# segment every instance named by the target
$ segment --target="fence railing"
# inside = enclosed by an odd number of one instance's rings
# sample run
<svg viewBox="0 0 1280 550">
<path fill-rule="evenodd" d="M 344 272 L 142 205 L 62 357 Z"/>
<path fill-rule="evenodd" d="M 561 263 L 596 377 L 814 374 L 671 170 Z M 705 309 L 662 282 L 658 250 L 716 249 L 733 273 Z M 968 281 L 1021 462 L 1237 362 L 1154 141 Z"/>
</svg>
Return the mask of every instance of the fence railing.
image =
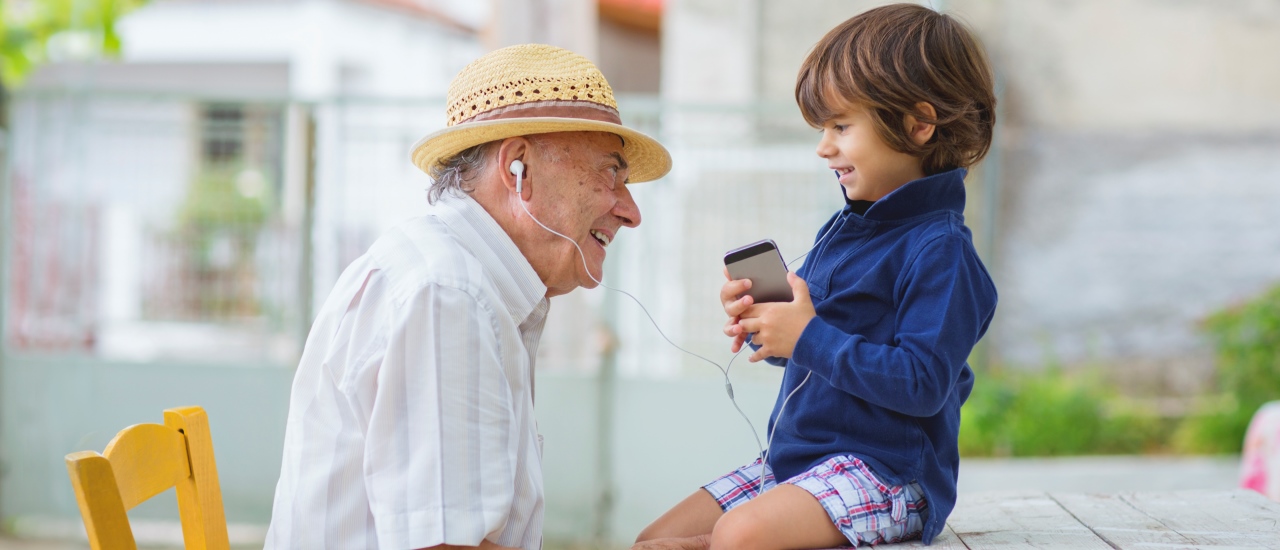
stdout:
<svg viewBox="0 0 1280 550">
<path fill-rule="evenodd" d="M 87 354 L 118 360 L 241 361 L 288 365 L 295 363 L 314 303 L 322 301 L 343 268 L 387 228 L 422 211 L 429 179 L 408 162 L 408 149 L 419 137 L 442 126 L 443 101 L 334 100 L 322 102 L 49 92 L 16 96 L 13 106 L 8 201 L 5 349 L 12 353 L 40 352 Z M 672 152 L 676 166 L 668 177 L 633 189 L 645 221 L 639 229 L 623 231 L 612 250 L 606 281 L 641 298 L 666 334 L 686 349 L 727 362 L 716 295 L 721 281 L 721 256 L 727 250 L 759 238 L 774 238 L 789 259 L 807 249 L 817 228 L 842 204 L 838 186 L 814 151 L 816 136 L 791 105 L 673 106 L 645 96 L 618 100 L 626 123 L 661 139 Z M 621 374 L 675 376 L 715 370 L 663 344 L 647 317 L 626 297 L 605 311 L 598 290 L 556 299 L 539 368 L 592 372 L 600 363 L 600 346 L 583 344 L 581 334 L 600 326 L 616 340 Z"/>
</svg>

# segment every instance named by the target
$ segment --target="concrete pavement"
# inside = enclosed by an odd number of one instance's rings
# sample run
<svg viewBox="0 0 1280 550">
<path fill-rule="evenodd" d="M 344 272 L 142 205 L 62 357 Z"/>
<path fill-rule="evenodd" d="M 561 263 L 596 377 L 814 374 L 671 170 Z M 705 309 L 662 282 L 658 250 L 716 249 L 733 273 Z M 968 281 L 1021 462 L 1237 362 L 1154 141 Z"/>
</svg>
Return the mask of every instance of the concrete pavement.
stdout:
<svg viewBox="0 0 1280 550">
<path fill-rule="evenodd" d="M 961 494 L 988 491 L 1030 490 L 1109 493 L 1127 491 L 1149 491 L 1207 489 L 1229 489 L 1238 486 L 1239 456 L 1209 457 L 1099 456 L 1095 457 L 1030 458 L 972 458 L 962 460 L 959 490 Z M 5 536 L 0 538 L 0 550 L 81 550 L 89 548 L 84 542 L 26 540 Z M 149 547 L 158 550 L 168 550 L 172 547 Z M 255 547 L 246 545 L 237 548 L 247 549 Z"/>
</svg>

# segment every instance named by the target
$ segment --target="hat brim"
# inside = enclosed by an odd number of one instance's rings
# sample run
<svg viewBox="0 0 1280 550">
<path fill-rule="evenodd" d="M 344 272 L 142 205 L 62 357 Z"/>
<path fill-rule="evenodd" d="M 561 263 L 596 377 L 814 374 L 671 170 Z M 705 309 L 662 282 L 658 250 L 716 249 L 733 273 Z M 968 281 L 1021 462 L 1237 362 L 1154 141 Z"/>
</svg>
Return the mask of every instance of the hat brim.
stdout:
<svg viewBox="0 0 1280 550">
<path fill-rule="evenodd" d="M 629 182 L 634 183 L 656 180 L 667 174 L 671 168 L 671 158 L 669 152 L 657 141 L 641 132 L 614 123 L 585 119 L 554 117 L 529 117 L 502 119 L 458 124 L 427 135 L 414 144 L 411 154 L 411 161 L 419 168 L 429 174 L 431 167 L 471 147 L 492 141 L 519 136 L 557 132 L 594 131 L 613 133 L 623 138 L 624 145 L 622 153 L 629 165 Z"/>
</svg>

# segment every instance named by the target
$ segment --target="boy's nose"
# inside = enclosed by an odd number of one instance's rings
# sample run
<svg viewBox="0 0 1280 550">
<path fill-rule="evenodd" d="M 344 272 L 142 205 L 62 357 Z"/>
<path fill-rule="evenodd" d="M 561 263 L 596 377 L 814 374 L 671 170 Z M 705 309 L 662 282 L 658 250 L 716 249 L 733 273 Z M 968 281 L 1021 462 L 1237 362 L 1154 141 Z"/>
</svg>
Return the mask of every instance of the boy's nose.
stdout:
<svg viewBox="0 0 1280 550">
<path fill-rule="evenodd" d="M 829 158 L 835 154 L 835 148 L 831 140 L 828 136 L 828 132 L 824 130 L 815 150 L 817 156 L 824 158 Z"/>
</svg>

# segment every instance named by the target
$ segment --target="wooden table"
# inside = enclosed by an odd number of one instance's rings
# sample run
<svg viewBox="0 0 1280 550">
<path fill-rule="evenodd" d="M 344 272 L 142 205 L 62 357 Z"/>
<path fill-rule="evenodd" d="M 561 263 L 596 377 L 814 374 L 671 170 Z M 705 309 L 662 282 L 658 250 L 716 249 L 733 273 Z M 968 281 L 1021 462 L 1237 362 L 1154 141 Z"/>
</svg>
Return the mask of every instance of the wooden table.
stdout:
<svg viewBox="0 0 1280 550">
<path fill-rule="evenodd" d="M 1280 503 L 1270 501 L 1258 493 L 1245 490 L 1225 491 L 1192 491 L 1098 494 L 1027 492 L 997 492 L 961 495 L 945 531 L 928 547 L 919 542 L 881 546 L 877 548 L 929 548 L 967 550 L 1021 548 L 1101 550 L 1210 548 L 1261 549 L 1280 550 Z"/>
</svg>

